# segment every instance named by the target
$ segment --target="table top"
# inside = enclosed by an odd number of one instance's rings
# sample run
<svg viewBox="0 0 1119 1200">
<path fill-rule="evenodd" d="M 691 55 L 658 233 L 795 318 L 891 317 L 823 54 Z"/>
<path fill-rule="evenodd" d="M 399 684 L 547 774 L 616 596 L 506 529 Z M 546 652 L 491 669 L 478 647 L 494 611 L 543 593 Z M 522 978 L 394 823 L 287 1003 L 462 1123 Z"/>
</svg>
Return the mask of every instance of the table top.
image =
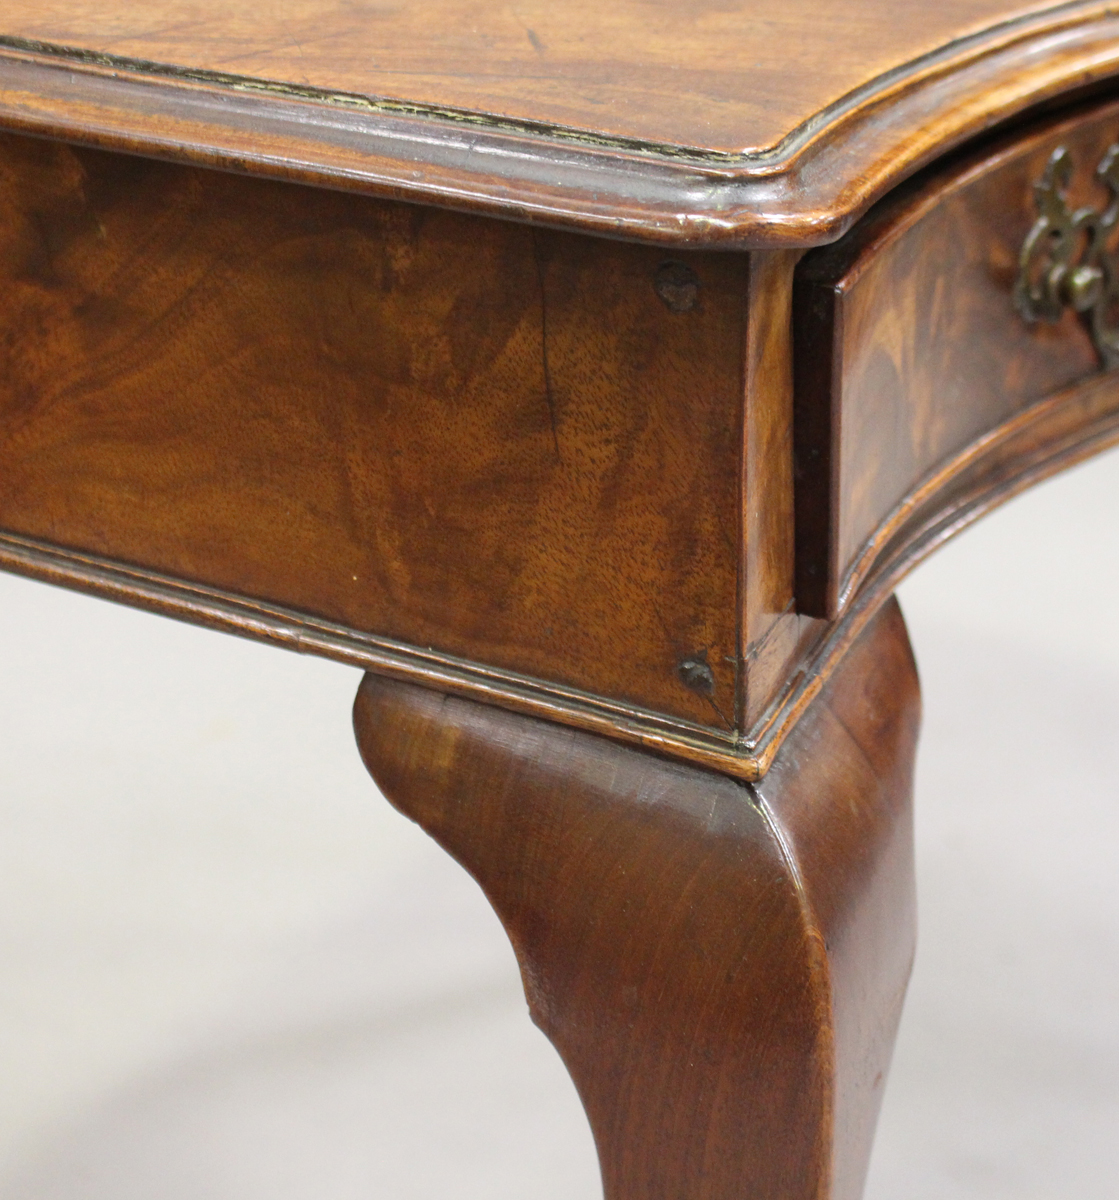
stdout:
<svg viewBox="0 0 1119 1200">
<path fill-rule="evenodd" d="M 935 4 L 900 0 L 673 0 L 529 0 L 513 5 L 464 0 L 416 0 L 395 4 L 315 0 L 230 5 L 226 0 L 84 0 L 65 4 L 9 0 L 0 23 L 9 36 L 158 64 L 527 122 L 624 141 L 726 156 L 769 153 L 864 85 L 976 34 L 1005 39 L 1027 17 L 1059 7 L 1041 0 L 948 0 Z"/>
<path fill-rule="evenodd" d="M 528 0 L 515 6 L 451 0 L 388 4 L 303 0 L 237 6 L 218 0 L 75 0 L 65 4 L 10 0 L 0 18 L 0 122 L 148 152 L 235 157 L 240 168 L 328 177 L 339 184 L 626 236 L 698 245 L 813 244 L 836 237 L 884 190 L 937 154 L 992 123 L 1068 89 L 1119 74 L 1119 19 L 1109 4 L 949 0 L 933 5 L 905 0 L 615 0 Z M 66 74 L 48 83 L 48 63 Z"/>
</svg>

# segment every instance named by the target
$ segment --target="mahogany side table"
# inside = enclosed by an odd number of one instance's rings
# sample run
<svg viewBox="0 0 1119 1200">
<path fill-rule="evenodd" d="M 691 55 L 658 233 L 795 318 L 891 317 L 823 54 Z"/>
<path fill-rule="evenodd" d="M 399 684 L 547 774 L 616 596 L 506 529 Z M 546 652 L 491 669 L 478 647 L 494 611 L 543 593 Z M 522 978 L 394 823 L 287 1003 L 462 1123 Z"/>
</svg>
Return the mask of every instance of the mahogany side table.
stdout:
<svg viewBox="0 0 1119 1200">
<path fill-rule="evenodd" d="M 893 587 L 910 567 L 985 510 L 1119 438 L 1119 13 L 1108 3 L 672 0 L 378 3 L 302 0 L 242 8 L 212 0 L 8 0 L 0 25 L 0 567 L 367 669 L 354 716 L 364 761 L 390 800 L 429 831 L 478 879 L 514 942 L 531 1011 L 573 1074 L 598 1146 L 607 1200 L 857 1200 L 914 948 L 910 784 L 920 705 L 915 668 Z"/>
</svg>

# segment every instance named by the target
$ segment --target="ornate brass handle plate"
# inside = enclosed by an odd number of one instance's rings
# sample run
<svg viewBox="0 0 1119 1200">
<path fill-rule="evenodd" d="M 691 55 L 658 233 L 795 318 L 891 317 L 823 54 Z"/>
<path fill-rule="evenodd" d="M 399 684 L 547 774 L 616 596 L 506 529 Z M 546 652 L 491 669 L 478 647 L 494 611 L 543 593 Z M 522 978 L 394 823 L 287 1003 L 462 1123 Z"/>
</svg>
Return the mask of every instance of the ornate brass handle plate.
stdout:
<svg viewBox="0 0 1119 1200">
<path fill-rule="evenodd" d="M 1096 174 L 1111 192 L 1111 201 L 1101 213 L 1089 205 L 1072 211 L 1065 196 L 1073 173 L 1072 157 L 1066 147 L 1059 147 L 1051 156 L 1041 179 L 1033 186 L 1039 216 L 1022 246 L 1014 295 L 1015 306 L 1027 321 L 1057 321 L 1069 307 L 1084 318 L 1105 368 L 1119 367 L 1119 260 L 1107 244 L 1119 221 L 1119 143 L 1110 147 L 1099 164 Z"/>
</svg>

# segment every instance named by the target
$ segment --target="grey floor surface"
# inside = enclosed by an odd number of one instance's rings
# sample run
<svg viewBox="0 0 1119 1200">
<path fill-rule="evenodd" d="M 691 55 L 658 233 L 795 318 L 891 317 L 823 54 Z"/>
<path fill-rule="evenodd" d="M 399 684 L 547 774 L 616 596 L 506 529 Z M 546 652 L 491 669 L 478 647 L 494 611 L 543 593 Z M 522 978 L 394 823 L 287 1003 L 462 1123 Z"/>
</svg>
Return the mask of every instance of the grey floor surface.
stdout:
<svg viewBox="0 0 1119 1200">
<path fill-rule="evenodd" d="M 373 791 L 353 748 L 348 719 L 357 673 L 10 578 L 0 584 L 0 1200 L 591 1200 L 600 1194 L 592 1146 L 574 1091 L 551 1048 L 527 1021 L 512 953 L 475 885 Z M 1017 501 L 923 567 L 901 591 L 924 682 L 925 721 L 917 790 L 922 941 L 868 1187 L 868 1200 L 1111 1200 L 1119 1132 L 1119 457 L 1112 454 Z"/>
</svg>

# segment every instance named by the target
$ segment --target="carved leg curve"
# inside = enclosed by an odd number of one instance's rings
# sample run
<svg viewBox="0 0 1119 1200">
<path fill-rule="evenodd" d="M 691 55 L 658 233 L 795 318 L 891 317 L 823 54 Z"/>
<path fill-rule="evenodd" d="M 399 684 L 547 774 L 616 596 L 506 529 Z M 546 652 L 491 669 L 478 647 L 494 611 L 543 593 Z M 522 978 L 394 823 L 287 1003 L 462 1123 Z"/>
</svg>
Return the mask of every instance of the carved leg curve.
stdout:
<svg viewBox="0 0 1119 1200">
<path fill-rule="evenodd" d="M 441 843 L 481 884 L 508 932 L 519 960 L 532 1016 L 556 1046 L 577 1085 L 597 1142 L 607 1200 L 857 1200 L 914 949 L 910 791 L 919 706 L 916 675 L 900 609 L 892 600 L 872 622 L 787 741 L 767 776 L 755 786 L 564 727 L 407 684 L 366 676 L 355 704 L 355 724 L 364 761 L 387 797 Z"/>
</svg>

